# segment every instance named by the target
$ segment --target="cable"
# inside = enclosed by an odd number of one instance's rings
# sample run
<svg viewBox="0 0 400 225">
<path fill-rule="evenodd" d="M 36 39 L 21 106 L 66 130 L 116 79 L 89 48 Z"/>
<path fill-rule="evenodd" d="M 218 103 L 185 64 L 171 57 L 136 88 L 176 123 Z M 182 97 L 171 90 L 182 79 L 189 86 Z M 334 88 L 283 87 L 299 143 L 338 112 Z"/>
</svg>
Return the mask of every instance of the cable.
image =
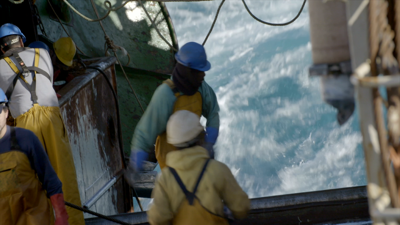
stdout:
<svg viewBox="0 0 400 225">
<path fill-rule="evenodd" d="M 248 13 L 256 20 L 264 24 L 272 26 L 285 26 L 292 23 L 293 22 L 299 17 L 305 5 L 306 1 L 307 0 L 304 0 L 304 1 L 299 12 L 298 13 L 295 18 L 294 17 L 291 21 L 284 23 L 274 23 L 266 22 L 262 20 L 261 20 L 254 15 L 252 13 L 249 9 L 245 2 L 245 0 L 242 0 L 243 3 Z"/>
<path fill-rule="evenodd" d="M 78 206 L 71 203 L 65 201 L 65 205 L 72 208 L 91 214 L 103 219 L 114 222 L 119 224 L 126 225 L 132 225 L 130 224 L 116 219 L 100 214 L 95 212 Z"/>
<path fill-rule="evenodd" d="M 47 0 L 53 12 L 57 18 L 60 24 L 64 30 L 67 35 L 72 39 L 72 38 L 65 28 L 61 21 L 61 20 L 56 12 L 53 7 L 50 1 L 51 0 Z M 80 49 L 75 43 L 76 48 L 77 48 L 83 55 L 88 56 L 81 50 Z M 80 58 L 78 54 L 77 56 L 79 58 Z"/>
<path fill-rule="evenodd" d="M 209 31 L 205 39 L 202 44 L 204 46 L 207 40 L 213 29 L 219 14 L 221 8 L 225 1 L 226 0 L 222 0 L 222 1 L 217 11 L 215 18 Z"/>
</svg>

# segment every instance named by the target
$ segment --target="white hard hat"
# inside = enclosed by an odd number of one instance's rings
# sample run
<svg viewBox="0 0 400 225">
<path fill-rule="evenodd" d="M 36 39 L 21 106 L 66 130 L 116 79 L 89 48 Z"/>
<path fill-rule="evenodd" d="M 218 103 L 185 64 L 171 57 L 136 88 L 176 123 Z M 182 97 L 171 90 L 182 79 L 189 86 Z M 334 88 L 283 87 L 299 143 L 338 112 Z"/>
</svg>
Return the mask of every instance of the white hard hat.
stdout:
<svg viewBox="0 0 400 225">
<path fill-rule="evenodd" d="M 171 115 L 168 121 L 167 126 L 167 141 L 168 143 L 178 147 L 185 147 L 189 145 L 187 143 L 196 138 L 204 129 L 200 122 L 200 118 L 195 114 L 189 111 L 185 110 L 180 110 Z"/>
</svg>

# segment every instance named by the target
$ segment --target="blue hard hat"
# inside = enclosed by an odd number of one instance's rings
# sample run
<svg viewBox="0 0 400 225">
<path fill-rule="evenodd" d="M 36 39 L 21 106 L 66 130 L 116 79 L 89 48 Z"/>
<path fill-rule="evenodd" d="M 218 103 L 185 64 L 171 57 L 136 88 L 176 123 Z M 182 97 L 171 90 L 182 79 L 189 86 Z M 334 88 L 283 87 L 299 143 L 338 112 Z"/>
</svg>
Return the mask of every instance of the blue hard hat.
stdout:
<svg viewBox="0 0 400 225">
<path fill-rule="evenodd" d="M 44 42 L 39 41 L 35 41 L 31 43 L 30 43 L 28 47 L 33 48 L 40 48 L 45 49 L 49 52 L 50 49 L 49 48 Z"/>
<path fill-rule="evenodd" d="M 3 90 L 0 88 L 0 103 L 7 103 L 8 101 L 6 96 Z"/>
<path fill-rule="evenodd" d="M 210 69 L 211 65 L 207 58 L 205 50 L 203 46 L 197 43 L 193 42 L 188 42 L 180 48 L 180 49 L 175 55 L 175 59 L 181 64 L 190 68 L 195 69 L 201 71 L 206 71 Z"/>
<path fill-rule="evenodd" d="M 26 39 L 26 38 L 19 28 L 16 26 L 12 24 L 8 23 L 4 24 L 0 27 L 0 38 L 6 37 L 12 35 L 18 35 L 22 37 L 23 43 L 25 43 Z"/>
</svg>

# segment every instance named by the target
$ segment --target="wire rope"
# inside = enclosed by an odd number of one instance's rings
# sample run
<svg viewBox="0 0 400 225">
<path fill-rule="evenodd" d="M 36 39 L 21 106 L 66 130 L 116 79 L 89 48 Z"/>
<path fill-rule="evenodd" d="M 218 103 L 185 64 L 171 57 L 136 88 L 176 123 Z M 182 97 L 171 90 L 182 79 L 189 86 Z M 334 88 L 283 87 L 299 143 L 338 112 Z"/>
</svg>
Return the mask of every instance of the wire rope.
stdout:
<svg viewBox="0 0 400 225">
<path fill-rule="evenodd" d="M 116 53 L 115 48 L 112 48 L 114 55 L 116 58 L 127 81 L 137 101 L 143 112 L 145 111 L 134 89 L 132 86 L 120 61 L 119 58 Z M 104 26 L 103 26 L 101 21 L 99 21 L 100 24 L 102 28 L 106 38 L 106 40 L 108 36 L 105 30 Z M 94 4 L 93 0 L 91 0 L 92 4 L 93 7 L 97 16 L 98 17 L 99 17 L 97 9 Z"/>
<path fill-rule="evenodd" d="M 219 14 L 221 8 L 225 1 L 226 0 L 222 0 L 221 4 L 220 4 L 215 17 L 211 27 L 205 39 L 202 44 L 204 46 L 207 40 L 213 29 Z"/>
<path fill-rule="evenodd" d="M 306 1 L 307 0 L 304 0 L 302 5 L 301 8 L 296 16 L 291 20 L 287 22 L 283 23 L 273 23 L 264 21 L 256 17 L 249 9 L 245 2 L 245 0 L 242 0 L 243 3 L 247 11 L 253 18 L 261 23 L 272 26 L 285 26 L 290 24 L 294 22 L 300 15 L 305 5 Z"/>
<path fill-rule="evenodd" d="M 98 19 L 92 19 L 86 16 L 81 13 L 66 0 L 63 0 L 64 3 L 68 6 L 77 14 L 84 19 L 90 22 L 99 22 L 107 18 L 112 11 L 116 11 L 120 9 L 130 2 L 135 1 L 139 1 L 139 2 L 153 26 L 158 34 L 168 46 L 176 52 L 179 51 L 169 43 L 163 36 L 158 29 L 154 21 L 150 16 L 143 4 L 141 0 L 129 0 L 125 2 L 120 6 L 112 9 L 110 1 L 106 1 L 105 0 L 104 5 L 107 10 L 107 12 L 103 17 L 99 18 L 98 13 L 97 15 Z"/>
<path fill-rule="evenodd" d="M 86 16 L 81 13 L 66 0 L 63 0 L 63 2 L 69 6 L 74 12 L 84 19 L 90 22 L 97 22 L 102 20 L 108 17 L 112 10 L 108 10 L 108 12 L 103 17 L 96 19 L 92 19 Z M 109 4 L 111 7 L 111 3 L 109 1 L 105 1 L 104 3 L 105 5 Z M 128 1 L 123 4 L 126 4 L 131 1 Z M 108 8 L 107 5 L 106 8 Z M 122 8 L 121 6 L 120 8 Z"/>
<path fill-rule="evenodd" d="M 144 11 L 151 22 L 153 27 L 154 27 L 159 36 L 161 37 L 168 46 L 176 52 L 179 51 L 169 43 L 163 36 L 158 29 L 155 23 L 155 22 L 150 16 L 147 10 L 144 6 L 144 5 L 141 0 L 138 0 Z"/>
</svg>

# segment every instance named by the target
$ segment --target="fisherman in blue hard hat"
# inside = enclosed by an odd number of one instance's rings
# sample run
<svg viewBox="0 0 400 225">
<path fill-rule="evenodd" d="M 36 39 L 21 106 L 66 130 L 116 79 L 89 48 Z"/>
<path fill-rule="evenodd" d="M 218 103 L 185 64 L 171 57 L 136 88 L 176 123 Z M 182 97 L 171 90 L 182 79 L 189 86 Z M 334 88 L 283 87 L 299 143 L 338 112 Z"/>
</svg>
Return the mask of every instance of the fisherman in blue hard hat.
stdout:
<svg viewBox="0 0 400 225">
<path fill-rule="evenodd" d="M 8 114 L 8 101 L 6 96 L 2 89 L 0 89 L 0 219 L 2 225 L 12 225 L 19 224 L 34 225 L 38 224 L 45 225 L 68 225 L 68 215 L 66 211 L 62 189 L 62 184 L 50 163 L 41 143 L 34 133 L 26 129 L 7 126 L 6 122 Z"/>
<path fill-rule="evenodd" d="M 205 146 L 208 151 L 211 158 L 215 157 L 213 147 L 216 142 L 218 136 L 220 123 L 219 116 L 219 107 L 216 96 L 213 90 L 204 80 L 205 74 L 211 67 L 211 65 L 207 58 L 205 50 L 203 46 L 194 42 L 190 42 L 181 47 L 181 48 L 175 56 L 177 63 L 172 74 L 172 78 L 165 81 L 156 90 L 145 112 L 136 127 L 131 144 L 130 166 L 135 170 L 141 170 L 143 161 L 147 160 L 151 150 L 155 143 L 155 154 L 158 162 L 161 169 L 166 166 L 166 154 L 177 149 L 175 147 L 167 143 L 166 125 L 169 118 L 173 113 L 179 110 L 187 110 L 196 114 L 199 118 L 203 116 L 207 119 L 206 134 L 205 138 L 206 142 Z"/>
<path fill-rule="evenodd" d="M 66 201 L 70 202 L 76 205 L 81 205 L 75 167 L 68 137 L 61 114 L 57 97 L 52 85 L 53 81 L 53 66 L 48 51 L 41 48 L 25 48 L 24 45 L 26 39 L 24 35 L 17 26 L 8 23 L 0 26 L 0 49 L 4 56 L 0 61 L 0 88 L 6 91 L 6 95 L 9 100 L 9 110 L 11 115 L 14 119 L 14 126 L 31 130 L 37 136 L 45 149 L 51 163 L 60 180 L 63 184 L 63 191 Z M 68 208 L 69 220 L 69 224 L 79 225 L 84 224 L 83 212 Z"/>
</svg>

